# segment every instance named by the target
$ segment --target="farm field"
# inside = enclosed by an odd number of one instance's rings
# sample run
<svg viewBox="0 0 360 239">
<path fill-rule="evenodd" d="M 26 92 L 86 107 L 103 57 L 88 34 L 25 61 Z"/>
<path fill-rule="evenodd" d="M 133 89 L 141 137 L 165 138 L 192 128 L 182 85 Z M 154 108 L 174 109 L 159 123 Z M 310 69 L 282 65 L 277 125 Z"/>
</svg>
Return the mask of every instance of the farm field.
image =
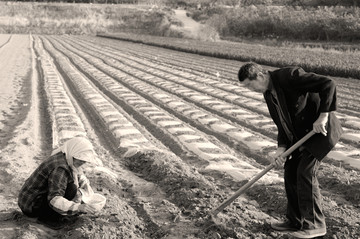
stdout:
<svg viewBox="0 0 360 239">
<path fill-rule="evenodd" d="M 274 66 L 283 66 L 296 65 L 301 66 L 304 70 L 341 77 L 346 77 L 359 78 L 360 73 L 358 63 L 360 59 L 359 49 L 359 44 L 347 45 L 346 44 L 322 42 L 309 48 L 303 41 L 303 45 L 297 45 L 295 41 L 282 45 L 273 45 L 264 41 L 249 40 L 245 42 L 223 41 L 201 41 L 193 39 L 189 39 L 173 38 L 140 34 L 122 33 L 117 33 L 103 34 L 99 33 L 97 36 L 116 39 L 123 40 L 177 50 L 208 56 L 232 60 L 243 61 L 254 61 L 265 65 Z"/>
<path fill-rule="evenodd" d="M 236 80 L 237 71 L 242 62 L 208 57 L 125 41 L 87 36 L 5 35 L 0 35 L 0 156 L 0 238 L 279 238 L 286 239 L 290 236 L 271 231 L 270 222 L 284 217 L 286 203 L 281 170 L 272 170 L 215 218 L 208 217 L 211 212 L 245 183 L 269 164 L 267 157 L 276 147 L 276 128 L 269 116 L 261 94 L 253 92 L 241 86 Z M 108 201 L 102 212 L 96 215 L 83 215 L 72 225 L 58 231 L 49 229 L 22 215 L 17 205 L 17 194 L 24 181 L 42 160 L 64 141 L 76 135 L 87 137 L 92 143 L 102 166 L 84 168 L 94 190 L 106 196 Z M 323 161 L 319 175 L 328 227 L 326 238 L 360 238 L 359 224 L 360 212 L 360 88 L 359 79 L 334 78 L 338 86 L 337 90 L 339 102 L 337 115 L 341 121 L 345 132 L 339 144 Z"/>
</svg>

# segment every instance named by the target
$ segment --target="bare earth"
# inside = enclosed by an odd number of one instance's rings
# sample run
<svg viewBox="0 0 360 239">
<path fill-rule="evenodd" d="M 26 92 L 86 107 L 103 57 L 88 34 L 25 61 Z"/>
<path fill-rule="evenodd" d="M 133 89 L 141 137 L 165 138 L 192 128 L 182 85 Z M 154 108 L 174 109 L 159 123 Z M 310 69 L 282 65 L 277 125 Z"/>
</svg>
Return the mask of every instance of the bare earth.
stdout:
<svg viewBox="0 0 360 239">
<path fill-rule="evenodd" d="M 291 238 L 287 235 L 271 231 L 270 222 L 284 217 L 286 203 L 281 170 L 272 170 L 244 194 L 237 199 L 216 217 L 211 217 L 210 213 L 252 177 L 268 165 L 267 157 L 276 147 L 276 129 L 267 112 L 261 95 L 250 91 L 235 83 L 237 69 L 241 63 L 168 50 L 139 44 L 93 37 L 8 35 L 0 35 L 0 234 L 0 238 L 207 238 Z M 107 196 L 107 203 L 101 213 L 94 215 L 82 215 L 75 223 L 60 230 L 52 230 L 23 215 L 17 205 L 17 194 L 24 181 L 42 160 L 49 156 L 51 150 L 75 135 L 83 135 L 91 141 L 102 166 L 86 168 L 86 172 L 95 191 Z M 360 238 L 359 222 L 360 212 L 360 151 L 358 147 L 360 141 L 359 104 L 360 89 L 358 80 L 335 78 L 338 85 L 339 109 L 338 114 L 345 131 L 341 141 L 323 162 L 319 177 L 324 199 L 324 210 L 327 217 L 328 233 L 324 238 Z"/>
</svg>

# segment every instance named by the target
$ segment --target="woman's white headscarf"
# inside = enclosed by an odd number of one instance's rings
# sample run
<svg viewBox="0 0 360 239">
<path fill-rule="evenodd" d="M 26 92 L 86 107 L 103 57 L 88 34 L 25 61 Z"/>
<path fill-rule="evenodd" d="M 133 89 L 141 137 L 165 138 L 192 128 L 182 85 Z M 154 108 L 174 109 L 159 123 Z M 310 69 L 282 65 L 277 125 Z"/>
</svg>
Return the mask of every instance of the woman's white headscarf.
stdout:
<svg viewBox="0 0 360 239">
<path fill-rule="evenodd" d="M 54 155 L 61 151 L 61 152 L 65 153 L 66 157 L 67 164 L 68 164 L 72 171 L 73 176 L 75 185 L 78 186 L 78 169 L 74 166 L 73 162 L 73 158 L 75 158 L 79 160 L 91 163 L 97 164 L 97 163 L 91 142 L 85 138 L 81 137 L 75 137 L 65 142 L 62 146 L 57 149 L 54 150 L 51 155 Z"/>
</svg>

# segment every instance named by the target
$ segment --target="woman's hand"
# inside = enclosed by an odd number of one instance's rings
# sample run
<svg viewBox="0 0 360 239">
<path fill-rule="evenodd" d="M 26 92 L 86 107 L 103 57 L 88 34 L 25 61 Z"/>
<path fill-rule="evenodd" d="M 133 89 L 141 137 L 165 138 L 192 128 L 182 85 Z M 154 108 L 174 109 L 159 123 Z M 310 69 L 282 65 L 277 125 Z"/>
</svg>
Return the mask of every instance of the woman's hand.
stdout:
<svg viewBox="0 0 360 239">
<path fill-rule="evenodd" d="M 91 206 L 87 204 L 80 204 L 79 209 L 78 207 L 79 212 L 86 213 L 88 213 L 93 214 L 97 212 L 96 209 L 95 209 Z"/>
</svg>

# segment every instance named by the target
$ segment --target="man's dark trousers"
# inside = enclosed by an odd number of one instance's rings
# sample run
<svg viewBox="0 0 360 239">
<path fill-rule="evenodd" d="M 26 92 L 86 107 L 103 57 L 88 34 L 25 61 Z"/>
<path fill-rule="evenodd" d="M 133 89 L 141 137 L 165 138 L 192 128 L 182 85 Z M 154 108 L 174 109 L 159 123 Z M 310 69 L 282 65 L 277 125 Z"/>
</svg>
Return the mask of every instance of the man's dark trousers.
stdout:
<svg viewBox="0 0 360 239">
<path fill-rule="evenodd" d="M 285 188 L 288 200 L 287 211 L 287 217 L 298 229 L 309 230 L 326 228 L 325 219 L 322 210 L 322 198 L 317 177 L 317 173 L 321 162 L 318 160 L 304 148 L 302 146 L 300 150 L 296 150 L 292 155 L 291 159 L 286 161 L 284 166 L 285 170 L 284 176 L 285 182 Z"/>
</svg>

